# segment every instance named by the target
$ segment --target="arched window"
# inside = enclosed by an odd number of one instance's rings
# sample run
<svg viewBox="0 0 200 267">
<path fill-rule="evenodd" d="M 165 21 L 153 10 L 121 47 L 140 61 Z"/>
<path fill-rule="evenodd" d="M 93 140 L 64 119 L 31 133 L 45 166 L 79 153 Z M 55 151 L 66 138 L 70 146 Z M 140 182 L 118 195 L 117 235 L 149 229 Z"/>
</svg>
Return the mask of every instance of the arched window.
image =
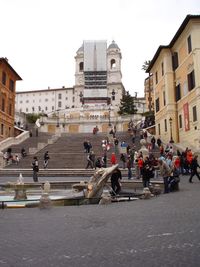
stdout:
<svg viewBox="0 0 200 267">
<path fill-rule="evenodd" d="M 79 71 L 83 71 L 84 64 L 85 63 L 81 62 L 79 64 Z"/>
<path fill-rule="evenodd" d="M 110 64 L 111 62 L 111 69 L 115 68 L 116 67 L 116 63 L 115 59 L 111 59 Z"/>
</svg>

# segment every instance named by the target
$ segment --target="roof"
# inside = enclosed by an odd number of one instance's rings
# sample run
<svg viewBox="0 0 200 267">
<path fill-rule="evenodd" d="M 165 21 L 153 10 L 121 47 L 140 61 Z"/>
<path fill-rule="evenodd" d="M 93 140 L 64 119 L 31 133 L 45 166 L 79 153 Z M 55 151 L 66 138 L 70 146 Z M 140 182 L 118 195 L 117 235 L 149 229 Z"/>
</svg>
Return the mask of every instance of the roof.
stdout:
<svg viewBox="0 0 200 267">
<path fill-rule="evenodd" d="M 69 89 L 73 90 L 75 88 L 73 87 L 68 87 L 70 88 L 63 87 L 62 88 L 58 88 L 52 89 L 48 88 L 50 89 L 40 89 L 36 90 L 24 91 L 17 91 L 16 94 L 25 94 L 30 93 L 45 92 L 56 91 L 67 90 L 71 90 Z"/>
<path fill-rule="evenodd" d="M 116 49 L 119 49 L 118 45 L 116 44 L 114 40 L 112 42 L 108 47 L 108 49 L 114 49 L 112 48 Z"/>
<path fill-rule="evenodd" d="M 7 65 L 12 72 L 16 75 L 17 79 L 18 80 L 22 80 L 22 79 L 18 74 L 8 62 L 8 59 L 6 58 L 1 57 L 0 60 L 0 62 L 2 62 Z"/>
<path fill-rule="evenodd" d="M 168 48 L 172 48 L 173 46 L 180 36 L 191 19 L 200 19 L 200 15 L 187 15 L 185 19 L 184 20 L 176 33 L 169 44 L 170 45 L 163 45 L 159 46 L 149 66 L 146 71 L 146 72 L 150 72 L 151 69 L 159 56 L 160 53 L 162 49 Z"/>
<path fill-rule="evenodd" d="M 82 46 L 78 49 L 76 53 L 79 53 L 84 51 L 84 48 L 82 43 Z"/>
</svg>

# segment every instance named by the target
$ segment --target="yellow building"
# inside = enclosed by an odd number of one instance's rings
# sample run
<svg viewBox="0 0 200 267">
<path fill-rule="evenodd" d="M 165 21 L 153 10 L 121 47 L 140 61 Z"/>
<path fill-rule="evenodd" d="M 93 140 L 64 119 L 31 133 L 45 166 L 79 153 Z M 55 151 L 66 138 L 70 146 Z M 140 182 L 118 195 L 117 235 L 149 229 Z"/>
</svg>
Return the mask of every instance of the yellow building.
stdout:
<svg viewBox="0 0 200 267">
<path fill-rule="evenodd" d="M 17 80 L 22 80 L 21 78 L 15 71 L 8 62 L 9 61 L 5 58 L 0 58 L 0 140 L 5 139 L 5 138 L 14 136 L 14 120 L 15 108 L 14 110 L 15 104 L 15 85 Z"/>
<path fill-rule="evenodd" d="M 153 74 L 153 82 L 155 106 L 156 137 L 160 136 L 164 143 L 168 143 L 169 141 L 179 143 L 185 147 L 187 146 L 191 147 L 200 148 L 200 15 L 187 15 L 176 33 L 172 39 L 169 45 L 159 47 L 154 56 L 146 72 Z"/>
</svg>

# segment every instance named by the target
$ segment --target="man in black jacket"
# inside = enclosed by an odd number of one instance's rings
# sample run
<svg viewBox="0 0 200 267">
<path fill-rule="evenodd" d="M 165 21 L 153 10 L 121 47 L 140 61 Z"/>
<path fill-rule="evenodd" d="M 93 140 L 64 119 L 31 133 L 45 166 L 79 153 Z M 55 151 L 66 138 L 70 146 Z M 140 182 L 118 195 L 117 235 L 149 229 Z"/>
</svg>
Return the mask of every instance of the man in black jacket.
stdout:
<svg viewBox="0 0 200 267">
<path fill-rule="evenodd" d="M 198 178 L 200 181 L 200 177 L 198 172 L 197 171 L 197 167 L 199 167 L 200 169 L 200 167 L 197 160 L 198 156 L 199 155 L 195 155 L 191 162 L 190 168 L 191 170 L 191 174 L 189 180 L 190 183 L 192 183 L 192 179 L 195 174 Z"/>
<path fill-rule="evenodd" d="M 118 167 L 112 174 L 111 177 L 111 186 L 114 194 L 118 194 L 121 190 L 120 180 L 122 179 L 121 171 L 120 171 Z"/>
</svg>

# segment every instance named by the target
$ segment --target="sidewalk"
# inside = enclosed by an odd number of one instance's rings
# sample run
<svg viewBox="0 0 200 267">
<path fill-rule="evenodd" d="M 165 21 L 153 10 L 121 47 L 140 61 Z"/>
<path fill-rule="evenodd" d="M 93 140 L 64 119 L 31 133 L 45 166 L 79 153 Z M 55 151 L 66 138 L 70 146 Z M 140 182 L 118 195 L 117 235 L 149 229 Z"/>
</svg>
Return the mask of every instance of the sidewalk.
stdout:
<svg viewBox="0 0 200 267">
<path fill-rule="evenodd" d="M 109 205 L 94 205 L 59 207 L 54 207 L 49 210 L 41 210 L 37 208 L 27 209 L 10 209 L 0 210 L 0 228 L 1 226 L 0 236 L 2 241 L 1 245 L 0 266 L 9 267 L 13 266 L 18 267 L 31 267 L 68 266 L 72 267 L 81 266 L 101 267 L 102 266 L 110 267 L 117 266 L 139 267 L 144 266 L 152 267 L 161 266 L 198 266 L 200 258 L 199 252 L 200 248 L 200 231 L 199 224 L 200 218 L 199 197 L 200 183 L 195 177 L 193 185 L 188 183 L 189 176 L 182 176 L 180 184 L 180 191 L 175 193 L 163 194 L 150 200 L 140 200 L 129 202 L 117 203 Z"/>
</svg>

